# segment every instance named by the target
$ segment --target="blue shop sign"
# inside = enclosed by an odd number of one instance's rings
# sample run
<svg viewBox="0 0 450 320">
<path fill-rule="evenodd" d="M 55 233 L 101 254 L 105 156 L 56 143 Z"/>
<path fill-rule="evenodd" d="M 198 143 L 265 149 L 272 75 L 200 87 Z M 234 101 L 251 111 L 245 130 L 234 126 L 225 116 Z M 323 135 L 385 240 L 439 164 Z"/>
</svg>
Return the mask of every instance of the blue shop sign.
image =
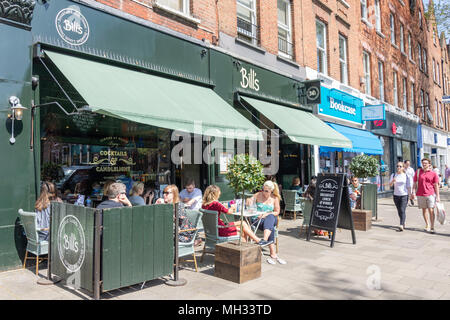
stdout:
<svg viewBox="0 0 450 320">
<path fill-rule="evenodd" d="M 361 124 L 362 120 L 361 109 L 364 104 L 363 100 L 359 98 L 353 96 L 345 92 L 335 89 L 329 89 L 322 86 L 321 89 L 322 102 L 319 106 L 318 111 L 319 114 L 330 116 L 341 119 Z"/>
</svg>

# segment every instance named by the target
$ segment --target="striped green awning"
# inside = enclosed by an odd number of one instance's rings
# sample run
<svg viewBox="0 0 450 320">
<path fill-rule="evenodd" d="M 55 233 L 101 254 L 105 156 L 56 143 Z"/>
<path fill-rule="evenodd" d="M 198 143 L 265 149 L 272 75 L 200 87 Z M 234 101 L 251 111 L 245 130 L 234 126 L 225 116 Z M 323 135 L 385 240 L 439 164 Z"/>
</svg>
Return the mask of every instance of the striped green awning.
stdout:
<svg viewBox="0 0 450 320">
<path fill-rule="evenodd" d="M 352 142 L 346 137 L 329 126 L 324 122 L 312 114 L 304 111 L 260 100 L 246 97 L 241 98 L 261 113 L 287 134 L 290 139 L 294 142 L 304 144 L 345 148 L 352 148 Z"/>
<path fill-rule="evenodd" d="M 46 51 L 47 55 L 94 111 L 106 115 L 149 125 L 192 133 L 210 136 L 256 140 L 263 140 L 260 130 L 225 101 L 209 88 L 127 69 L 103 63 L 54 52 Z"/>
</svg>

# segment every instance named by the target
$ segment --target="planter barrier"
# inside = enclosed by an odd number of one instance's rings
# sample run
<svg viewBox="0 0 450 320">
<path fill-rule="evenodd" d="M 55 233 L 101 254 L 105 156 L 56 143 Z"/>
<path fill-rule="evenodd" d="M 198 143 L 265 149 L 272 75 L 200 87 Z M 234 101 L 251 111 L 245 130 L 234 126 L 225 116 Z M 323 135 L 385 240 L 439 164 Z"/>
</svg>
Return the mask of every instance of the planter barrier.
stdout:
<svg viewBox="0 0 450 320">
<path fill-rule="evenodd" d="M 99 210 L 63 203 L 52 202 L 51 211 L 51 233 L 48 277 L 50 281 L 53 274 L 76 289 L 83 289 L 92 294 L 95 299 L 99 299 L 101 293 L 155 279 L 172 273 L 174 258 L 174 241 L 173 204 L 116 208 Z"/>
<path fill-rule="evenodd" d="M 364 210 L 371 210 L 372 212 L 372 218 L 375 218 L 375 220 L 378 220 L 377 203 L 377 185 L 375 184 L 362 184 L 361 189 L 362 187 L 361 209 Z"/>
</svg>

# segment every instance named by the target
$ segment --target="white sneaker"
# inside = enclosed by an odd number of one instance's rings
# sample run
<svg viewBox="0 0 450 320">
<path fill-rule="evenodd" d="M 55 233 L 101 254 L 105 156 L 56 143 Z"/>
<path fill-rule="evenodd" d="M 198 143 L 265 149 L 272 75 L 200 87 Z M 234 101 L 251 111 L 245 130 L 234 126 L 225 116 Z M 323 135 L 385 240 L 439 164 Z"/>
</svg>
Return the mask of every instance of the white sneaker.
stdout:
<svg viewBox="0 0 450 320">
<path fill-rule="evenodd" d="M 273 265 L 277 264 L 276 263 L 272 258 L 268 258 L 266 261 L 270 264 Z"/>
</svg>

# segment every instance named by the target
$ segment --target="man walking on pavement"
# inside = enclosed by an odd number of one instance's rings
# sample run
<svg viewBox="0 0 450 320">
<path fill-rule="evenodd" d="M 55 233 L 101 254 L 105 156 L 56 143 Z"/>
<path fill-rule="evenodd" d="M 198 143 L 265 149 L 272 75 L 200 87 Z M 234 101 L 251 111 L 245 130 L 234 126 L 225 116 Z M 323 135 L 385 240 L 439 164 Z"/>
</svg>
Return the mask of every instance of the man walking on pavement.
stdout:
<svg viewBox="0 0 450 320">
<path fill-rule="evenodd" d="M 415 172 L 413 168 L 412 168 L 410 164 L 410 160 L 407 160 L 404 162 L 405 172 L 409 179 L 410 177 L 410 181 L 413 181 L 413 179 Z M 411 196 L 410 201 L 411 206 L 414 206 L 414 198 L 412 197 Z"/>
<path fill-rule="evenodd" d="M 412 197 L 417 194 L 418 202 L 418 207 L 422 210 L 424 219 L 426 223 L 425 231 L 429 232 L 434 233 L 434 224 L 435 220 L 434 209 L 436 202 L 440 202 L 439 189 L 439 178 L 437 174 L 432 170 L 431 161 L 426 158 L 422 158 L 422 169 L 418 169 L 416 174 L 414 176 L 414 191 Z M 429 214 L 429 219 L 428 221 L 427 210 Z"/>
</svg>

